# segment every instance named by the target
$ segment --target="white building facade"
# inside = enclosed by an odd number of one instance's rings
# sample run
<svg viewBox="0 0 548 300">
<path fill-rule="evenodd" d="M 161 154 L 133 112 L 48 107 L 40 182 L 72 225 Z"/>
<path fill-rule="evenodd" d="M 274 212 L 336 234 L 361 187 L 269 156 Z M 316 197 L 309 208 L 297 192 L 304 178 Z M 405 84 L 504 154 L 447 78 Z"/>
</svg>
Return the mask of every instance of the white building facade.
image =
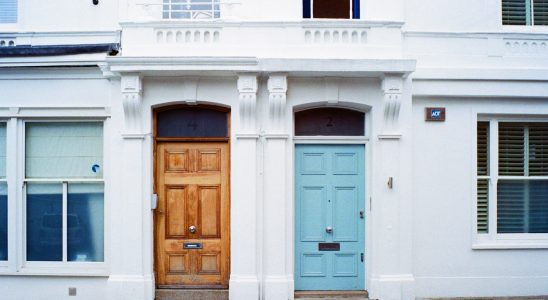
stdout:
<svg viewBox="0 0 548 300">
<path fill-rule="evenodd" d="M 154 299 L 156 289 L 210 288 L 228 291 L 229 299 L 293 299 L 297 290 L 367 291 L 372 299 L 522 296 L 548 295 L 548 2 L 543 0 L 515 1 L 497 0 L 444 2 L 423 0 L 275 1 L 258 0 L 216 1 L 165 0 L 73 1 L 0 0 L 0 293 L 2 299 Z"/>
</svg>

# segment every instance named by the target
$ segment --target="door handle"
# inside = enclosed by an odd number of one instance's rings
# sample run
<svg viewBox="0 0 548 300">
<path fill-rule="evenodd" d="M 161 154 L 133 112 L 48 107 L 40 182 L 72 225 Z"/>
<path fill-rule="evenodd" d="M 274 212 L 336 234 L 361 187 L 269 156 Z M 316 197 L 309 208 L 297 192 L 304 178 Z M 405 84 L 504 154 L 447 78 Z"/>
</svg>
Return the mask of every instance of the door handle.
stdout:
<svg viewBox="0 0 548 300">
<path fill-rule="evenodd" d="M 197 230 L 196 226 L 192 225 L 190 227 L 189 225 L 188 231 L 189 229 L 190 233 L 195 233 Z"/>
<path fill-rule="evenodd" d="M 332 227 L 328 226 L 329 227 L 325 227 L 327 228 L 325 229 L 327 233 L 332 233 L 333 229 Z"/>
</svg>

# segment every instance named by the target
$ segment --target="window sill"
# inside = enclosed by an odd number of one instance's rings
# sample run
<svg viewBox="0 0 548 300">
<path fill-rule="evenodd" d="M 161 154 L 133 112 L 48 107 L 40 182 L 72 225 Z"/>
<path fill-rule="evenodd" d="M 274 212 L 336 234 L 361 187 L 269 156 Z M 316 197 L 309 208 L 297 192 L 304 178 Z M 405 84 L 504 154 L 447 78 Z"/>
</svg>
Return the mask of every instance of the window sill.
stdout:
<svg viewBox="0 0 548 300">
<path fill-rule="evenodd" d="M 92 266 L 86 267 L 81 265 L 68 267 L 59 265 L 60 266 L 42 267 L 22 267 L 19 271 L 15 271 L 10 268 L 0 268 L 0 276 L 58 276 L 62 277 L 66 276 L 85 277 L 107 277 L 110 275 L 107 268 L 103 266 Z"/>
<path fill-rule="evenodd" d="M 517 241 L 500 241 L 484 242 L 480 242 L 472 244 L 472 250 L 503 250 L 522 249 L 526 250 L 527 249 L 548 249 L 548 241 Z"/>
</svg>

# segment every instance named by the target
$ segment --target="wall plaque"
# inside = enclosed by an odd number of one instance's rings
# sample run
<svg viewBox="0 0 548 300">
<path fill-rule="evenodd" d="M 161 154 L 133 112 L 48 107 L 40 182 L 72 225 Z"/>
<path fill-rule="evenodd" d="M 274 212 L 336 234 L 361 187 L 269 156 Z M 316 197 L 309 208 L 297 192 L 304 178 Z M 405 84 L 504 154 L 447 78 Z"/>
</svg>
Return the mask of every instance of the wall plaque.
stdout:
<svg viewBox="0 0 548 300">
<path fill-rule="evenodd" d="M 441 121 L 441 122 L 445 121 L 446 117 L 446 111 L 445 107 L 427 107 L 425 110 L 425 120 L 428 121 Z"/>
</svg>

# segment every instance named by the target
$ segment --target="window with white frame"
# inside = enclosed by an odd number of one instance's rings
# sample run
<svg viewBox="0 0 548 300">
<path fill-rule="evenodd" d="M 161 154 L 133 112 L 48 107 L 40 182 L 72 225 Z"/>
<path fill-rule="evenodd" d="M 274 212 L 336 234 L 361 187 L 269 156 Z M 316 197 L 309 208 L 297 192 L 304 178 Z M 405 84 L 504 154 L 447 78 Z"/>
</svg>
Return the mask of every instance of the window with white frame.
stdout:
<svg viewBox="0 0 548 300">
<path fill-rule="evenodd" d="M 27 262 L 104 262 L 104 195 L 103 166 L 103 122 L 34 122 L 28 121 L 24 123 L 25 131 L 24 181 L 25 191 L 24 195 L 25 257 Z"/>
<path fill-rule="evenodd" d="M 163 19 L 185 19 L 189 20 L 198 19 L 216 19 L 220 18 L 220 0 L 163 0 Z"/>
<path fill-rule="evenodd" d="M 8 24 L 15 23 L 17 22 L 17 18 L 18 0 L 0 0 L 0 25 L 3 24 Z"/>
<path fill-rule="evenodd" d="M 502 0 L 502 19 L 503 25 L 548 25 L 548 0 Z"/>
<path fill-rule="evenodd" d="M 477 233 L 481 235 L 502 236 L 500 237 L 525 236 L 522 234 L 548 234 L 548 122 L 514 122 L 492 119 L 477 122 Z"/>
<path fill-rule="evenodd" d="M 360 19 L 360 0 L 303 0 L 303 18 L 311 18 L 318 19 L 322 18 L 333 19 Z"/>
</svg>

